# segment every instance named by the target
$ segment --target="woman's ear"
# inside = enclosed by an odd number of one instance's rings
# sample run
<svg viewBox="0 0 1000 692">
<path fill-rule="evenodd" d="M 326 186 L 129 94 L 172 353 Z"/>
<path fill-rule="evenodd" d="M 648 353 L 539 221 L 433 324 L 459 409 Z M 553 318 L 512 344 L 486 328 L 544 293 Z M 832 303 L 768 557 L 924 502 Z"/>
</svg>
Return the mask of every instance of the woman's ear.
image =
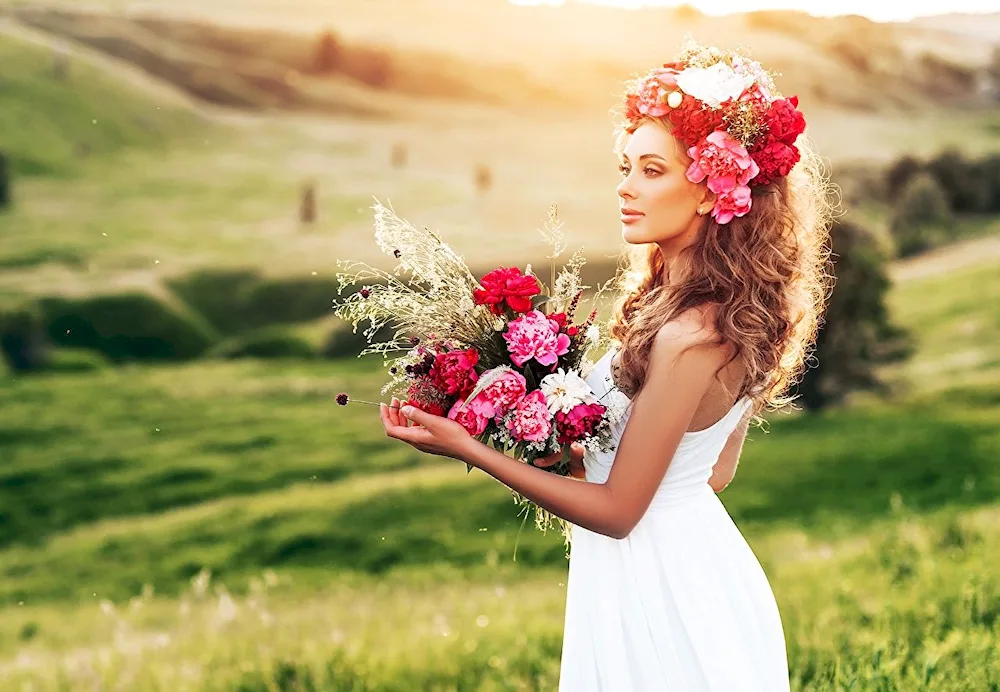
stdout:
<svg viewBox="0 0 1000 692">
<path fill-rule="evenodd" d="M 697 207 L 697 213 L 701 216 L 708 214 L 714 208 L 717 197 L 716 193 L 712 192 L 706 185 L 701 187 L 701 193 Z"/>
</svg>

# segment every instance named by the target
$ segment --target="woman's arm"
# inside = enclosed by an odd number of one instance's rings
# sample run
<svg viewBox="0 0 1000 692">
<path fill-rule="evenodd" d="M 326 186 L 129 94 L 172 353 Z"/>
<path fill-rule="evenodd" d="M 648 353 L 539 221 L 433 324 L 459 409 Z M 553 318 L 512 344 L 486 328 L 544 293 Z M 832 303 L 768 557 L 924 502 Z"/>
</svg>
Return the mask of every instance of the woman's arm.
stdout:
<svg viewBox="0 0 1000 692">
<path fill-rule="evenodd" d="M 726 349 L 712 343 L 698 318 L 693 315 L 673 322 L 660 330 L 654 341 L 645 383 L 632 405 L 632 412 L 620 442 L 609 478 L 604 484 L 582 483 L 533 468 L 471 439 L 462 458 L 481 469 L 541 507 L 574 524 L 619 539 L 627 536 L 646 512 L 676 450 L 716 372 L 725 361 Z"/>
<path fill-rule="evenodd" d="M 718 493 L 725 489 L 734 477 L 748 429 L 750 420 L 749 412 L 740 422 L 730 435 L 714 466 L 712 475 L 708 482 L 714 491 Z"/>
</svg>

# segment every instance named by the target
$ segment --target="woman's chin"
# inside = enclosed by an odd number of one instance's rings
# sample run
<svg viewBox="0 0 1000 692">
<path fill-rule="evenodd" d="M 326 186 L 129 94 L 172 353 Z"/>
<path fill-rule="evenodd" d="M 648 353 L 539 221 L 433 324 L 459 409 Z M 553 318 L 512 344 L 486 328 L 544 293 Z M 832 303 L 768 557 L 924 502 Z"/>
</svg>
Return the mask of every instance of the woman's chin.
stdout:
<svg viewBox="0 0 1000 692">
<path fill-rule="evenodd" d="M 643 244 L 648 242 L 639 228 L 636 228 L 634 224 L 622 224 L 622 237 L 624 241 L 629 244 Z"/>
</svg>

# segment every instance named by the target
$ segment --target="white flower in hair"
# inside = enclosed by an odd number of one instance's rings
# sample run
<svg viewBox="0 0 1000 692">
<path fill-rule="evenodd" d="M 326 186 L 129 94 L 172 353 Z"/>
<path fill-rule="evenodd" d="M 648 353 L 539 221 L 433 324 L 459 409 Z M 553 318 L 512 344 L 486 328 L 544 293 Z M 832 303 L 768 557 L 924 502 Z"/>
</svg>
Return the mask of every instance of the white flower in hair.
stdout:
<svg viewBox="0 0 1000 692">
<path fill-rule="evenodd" d="M 559 411 L 568 412 L 576 406 L 582 403 L 590 403 L 594 401 L 593 391 L 587 383 L 574 371 L 566 371 L 561 368 L 556 372 L 546 376 L 541 381 L 539 387 L 546 397 L 546 402 L 550 412 L 555 413 Z"/>
<path fill-rule="evenodd" d="M 724 62 L 718 62 L 707 68 L 687 68 L 680 72 L 676 78 L 678 87 L 686 93 L 713 108 L 719 108 L 723 102 L 740 97 L 743 91 L 754 83 L 754 76 L 750 74 L 741 74 Z"/>
</svg>

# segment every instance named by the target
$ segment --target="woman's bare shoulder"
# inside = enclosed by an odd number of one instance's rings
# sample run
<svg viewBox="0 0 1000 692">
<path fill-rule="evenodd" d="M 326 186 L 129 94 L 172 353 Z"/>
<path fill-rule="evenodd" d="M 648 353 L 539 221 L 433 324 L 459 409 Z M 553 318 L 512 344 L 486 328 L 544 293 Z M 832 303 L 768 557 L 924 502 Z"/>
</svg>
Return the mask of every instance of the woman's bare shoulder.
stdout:
<svg viewBox="0 0 1000 692">
<path fill-rule="evenodd" d="M 689 346 L 702 345 L 708 346 L 719 343 L 718 332 L 715 320 L 715 310 L 710 306 L 699 306 L 687 309 L 672 318 L 666 323 L 660 327 L 654 340 L 654 350 L 671 350 L 679 347 L 684 348 Z"/>
</svg>

